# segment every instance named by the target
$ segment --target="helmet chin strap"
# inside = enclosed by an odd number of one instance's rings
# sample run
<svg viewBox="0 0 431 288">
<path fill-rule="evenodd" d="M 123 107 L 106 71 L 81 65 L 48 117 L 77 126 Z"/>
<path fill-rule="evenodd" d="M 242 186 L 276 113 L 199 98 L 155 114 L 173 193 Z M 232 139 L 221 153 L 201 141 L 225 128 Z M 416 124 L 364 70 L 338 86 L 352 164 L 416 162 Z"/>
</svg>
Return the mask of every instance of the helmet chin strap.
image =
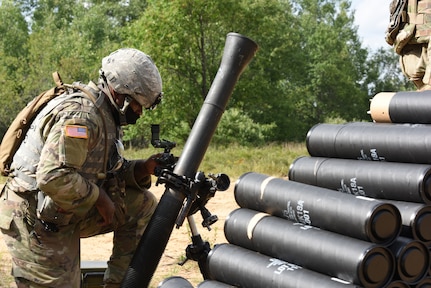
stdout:
<svg viewBox="0 0 431 288">
<path fill-rule="evenodd" d="M 119 110 L 122 115 L 125 115 L 126 113 L 126 111 L 133 99 L 132 99 L 128 96 L 126 96 L 124 102 L 123 107 Z"/>
<path fill-rule="evenodd" d="M 111 104 L 115 109 L 118 113 L 120 125 L 124 126 L 128 124 L 126 119 L 125 112 L 130 104 L 131 101 L 127 96 L 124 102 L 122 109 L 115 101 L 110 89 L 106 78 L 103 71 L 100 71 L 99 86 L 99 87 L 105 95 L 107 95 L 108 99 L 110 100 Z"/>
<path fill-rule="evenodd" d="M 121 109 L 114 100 L 113 95 L 112 95 L 108 85 L 107 80 L 102 71 L 101 74 L 99 82 L 99 88 L 103 91 L 105 95 L 107 95 L 111 103 L 114 107 L 115 109 L 121 113 Z"/>
<path fill-rule="evenodd" d="M 130 96 L 126 96 L 124 100 L 123 106 L 121 107 L 116 103 L 110 89 L 106 78 L 103 72 L 102 70 L 100 73 L 100 77 L 99 86 L 102 91 L 108 96 L 108 98 L 115 109 L 118 113 L 120 125 L 123 126 L 130 124 L 135 124 L 137 120 L 132 117 L 134 119 L 127 119 L 131 116 L 127 117 L 127 113 L 129 106 L 130 108 L 130 104 L 133 100 Z"/>
<path fill-rule="evenodd" d="M 120 125 L 123 126 L 130 124 L 132 124 L 136 123 L 136 121 L 133 123 L 129 123 L 128 118 L 126 112 L 128 110 L 131 100 L 129 97 L 126 97 L 124 101 L 123 107 L 119 110 L 119 117 Z"/>
</svg>

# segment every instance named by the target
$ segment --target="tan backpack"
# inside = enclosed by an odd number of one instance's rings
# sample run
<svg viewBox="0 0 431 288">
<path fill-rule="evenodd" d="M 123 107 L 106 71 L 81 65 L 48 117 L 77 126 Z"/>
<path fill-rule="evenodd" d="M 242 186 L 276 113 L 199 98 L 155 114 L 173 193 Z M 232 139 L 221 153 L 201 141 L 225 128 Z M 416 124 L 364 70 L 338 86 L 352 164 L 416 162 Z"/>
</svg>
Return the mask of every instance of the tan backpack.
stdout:
<svg viewBox="0 0 431 288">
<path fill-rule="evenodd" d="M 9 173 L 10 165 L 12 161 L 13 157 L 23 140 L 33 120 L 40 110 L 52 99 L 64 93 L 66 90 L 58 72 L 54 72 L 53 76 L 56 86 L 42 93 L 36 97 L 22 109 L 10 125 L 4 136 L 0 145 L 0 172 L 3 176 L 7 176 Z"/>
<path fill-rule="evenodd" d="M 67 88 L 79 89 L 87 95 L 87 97 L 95 103 L 96 101 L 95 97 L 89 92 L 82 87 L 64 84 L 58 72 L 54 72 L 52 75 L 56 86 L 42 93 L 36 97 L 21 110 L 11 124 L 3 137 L 0 147 L 0 171 L 1 175 L 6 176 L 10 173 L 10 167 L 14 155 L 20 146 L 32 122 L 37 115 L 46 105 L 52 99 L 66 92 Z M 104 160 L 106 164 L 107 155 L 105 155 Z"/>
</svg>

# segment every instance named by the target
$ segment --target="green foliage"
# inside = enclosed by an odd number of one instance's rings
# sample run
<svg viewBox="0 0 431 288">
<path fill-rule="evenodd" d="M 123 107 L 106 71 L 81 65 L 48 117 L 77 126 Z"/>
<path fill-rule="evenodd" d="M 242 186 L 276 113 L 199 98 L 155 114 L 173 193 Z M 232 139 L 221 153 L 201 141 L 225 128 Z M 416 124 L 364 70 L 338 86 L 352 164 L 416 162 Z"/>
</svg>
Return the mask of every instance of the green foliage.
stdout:
<svg viewBox="0 0 431 288">
<path fill-rule="evenodd" d="M 399 64 L 399 56 L 391 48 L 385 49 L 381 48 L 371 55 L 367 65 L 368 68 L 366 77 L 368 85 L 366 88 L 368 89 L 371 96 L 383 91 L 398 91 L 415 90 L 414 86 L 402 73 L 398 66 Z"/>
<path fill-rule="evenodd" d="M 214 143 L 221 145 L 227 145 L 231 143 L 239 143 L 245 145 L 262 145 L 268 140 L 272 130 L 275 126 L 275 124 L 260 124 L 255 122 L 246 114 L 242 111 L 236 108 L 231 108 L 225 112 L 213 138 Z"/>
<path fill-rule="evenodd" d="M 3 135 L 7 128 L 14 118 L 18 107 L 23 107 L 26 101 L 21 98 L 24 92 L 27 69 L 27 61 L 26 56 L 28 52 L 28 48 L 27 44 L 28 38 L 27 24 L 19 8 L 11 1 L 7 0 L 0 3 L 0 18 L 8 21 L 0 21 L 0 33 L 1 37 L 0 44 L 0 129 L 0 135 Z"/>
<path fill-rule="evenodd" d="M 299 100 L 299 105 L 307 109 L 302 112 L 315 122 L 322 122 L 325 117 L 332 116 L 339 116 L 346 119 L 357 117 L 367 111 L 368 99 L 368 94 L 360 89 L 360 83 L 363 79 L 364 64 L 367 56 L 364 49 L 360 47 L 356 31 L 353 24 L 354 18 L 349 12 L 349 3 L 345 1 L 322 1 L 305 0 L 299 1 L 302 5 L 298 9 L 300 23 L 298 28 L 303 36 L 302 53 L 302 82 L 303 95 L 299 99 L 295 94 L 291 101 Z"/>
<path fill-rule="evenodd" d="M 160 70 L 164 84 L 165 98 L 157 110 L 146 113 L 135 126 L 126 128 L 125 139 L 133 146 L 148 146 L 150 123 L 161 123 L 165 137 L 184 144 L 218 71 L 227 33 L 236 32 L 247 36 L 259 43 L 259 50 L 237 83 L 216 137 L 216 141 L 226 141 L 231 138 L 250 144 L 272 141 L 301 140 L 312 125 L 330 118 L 339 118 L 347 121 L 368 119 L 367 111 L 370 97 L 381 91 L 413 89 L 411 84 L 399 73 L 398 63 L 393 52 L 381 50 L 373 53 L 361 47 L 349 0 L 230 0 L 208 1 L 204 0 L 148 1 L 132 0 L 126 1 L 34 0 L 6 0 L 0 2 L 0 16 L 8 21 L 0 22 L 0 85 L 0 131 L 2 135 L 18 111 L 33 97 L 53 85 L 51 73 L 58 70 L 65 82 L 97 80 L 101 59 L 117 48 L 126 46 L 138 48 L 152 56 Z"/>
<path fill-rule="evenodd" d="M 209 90 L 212 81 L 217 71 L 221 55 L 223 51 L 224 37 L 231 30 L 223 24 L 225 17 L 234 18 L 234 13 L 237 2 L 228 0 L 218 1 L 198 1 L 182 0 L 180 1 L 148 1 L 147 9 L 142 17 L 125 30 L 128 36 L 125 45 L 139 48 L 151 55 L 160 69 L 164 84 L 165 99 L 158 112 L 165 125 L 174 129 L 180 128 L 178 138 L 183 135 L 183 122 L 190 129 Z"/>
<path fill-rule="evenodd" d="M 289 103 L 278 97 L 284 93 L 273 84 L 287 76 L 284 67 L 295 67 L 286 61 L 290 59 L 288 55 L 294 52 L 290 44 L 295 43 L 293 33 L 286 29 L 292 16 L 286 6 L 279 1 L 239 1 L 225 0 L 216 2 L 183 0 L 170 2 L 150 1 L 144 17 L 132 24 L 126 31 L 129 36 L 127 46 L 136 46 L 151 54 L 160 68 L 164 82 L 166 99 L 163 103 L 159 115 L 168 127 L 183 127 L 184 122 L 191 128 L 218 69 L 223 50 L 226 33 L 234 31 L 248 36 L 260 44 L 260 49 L 256 58 L 242 76 L 235 89 L 229 105 L 248 113 L 254 122 L 266 125 L 278 120 L 271 117 L 267 111 L 275 107 L 286 107 Z M 181 128 L 176 138 L 181 138 L 185 129 Z"/>
<path fill-rule="evenodd" d="M 308 155 L 304 142 L 289 142 L 278 144 L 269 144 L 262 146 L 254 146 L 254 147 L 238 145 L 231 145 L 225 146 L 211 145 L 206 153 L 199 170 L 209 173 L 225 173 L 233 180 L 248 172 L 256 172 L 279 177 L 287 177 L 291 163 L 298 157 Z"/>
</svg>

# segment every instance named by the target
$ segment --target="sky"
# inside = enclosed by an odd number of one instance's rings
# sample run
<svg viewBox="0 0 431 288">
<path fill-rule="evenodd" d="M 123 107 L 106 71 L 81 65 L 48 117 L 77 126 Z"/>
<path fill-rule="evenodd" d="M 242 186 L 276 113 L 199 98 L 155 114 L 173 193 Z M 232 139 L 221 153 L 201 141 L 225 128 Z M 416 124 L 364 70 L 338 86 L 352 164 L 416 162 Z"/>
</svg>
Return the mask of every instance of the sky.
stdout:
<svg viewBox="0 0 431 288">
<path fill-rule="evenodd" d="M 392 0 L 352 0 L 351 10 L 355 10 L 355 23 L 358 27 L 358 31 L 359 37 L 363 44 L 363 48 L 369 48 L 374 51 L 381 47 L 387 48 L 390 47 L 385 40 L 385 33 L 389 20 L 389 5 Z"/>
</svg>

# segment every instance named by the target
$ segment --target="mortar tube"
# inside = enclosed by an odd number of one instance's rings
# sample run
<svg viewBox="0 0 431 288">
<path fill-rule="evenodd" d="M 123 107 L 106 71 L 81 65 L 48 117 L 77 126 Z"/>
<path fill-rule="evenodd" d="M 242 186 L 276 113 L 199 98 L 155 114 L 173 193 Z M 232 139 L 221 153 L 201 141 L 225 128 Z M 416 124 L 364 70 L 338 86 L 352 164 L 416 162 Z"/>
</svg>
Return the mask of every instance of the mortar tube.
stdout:
<svg viewBox="0 0 431 288">
<path fill-rule="evenodd" d="M 236 83 L 242 73 L 257 51 L 258 45 L 252 40 L 242 35 L 235 33 L 228 33 L 220 66 L 206 98 L 186 142 L 182 153 L 174 169 L 174 174 L 188 178 L 193 179 L 202 160 Z M 121 288 L 144 287 L 148 286 L 165 249 L 186 196 L 183 192 L 168 187 L 162 196 L 156 209 L 138 245 L 121 285 Z"/>
</svg>

